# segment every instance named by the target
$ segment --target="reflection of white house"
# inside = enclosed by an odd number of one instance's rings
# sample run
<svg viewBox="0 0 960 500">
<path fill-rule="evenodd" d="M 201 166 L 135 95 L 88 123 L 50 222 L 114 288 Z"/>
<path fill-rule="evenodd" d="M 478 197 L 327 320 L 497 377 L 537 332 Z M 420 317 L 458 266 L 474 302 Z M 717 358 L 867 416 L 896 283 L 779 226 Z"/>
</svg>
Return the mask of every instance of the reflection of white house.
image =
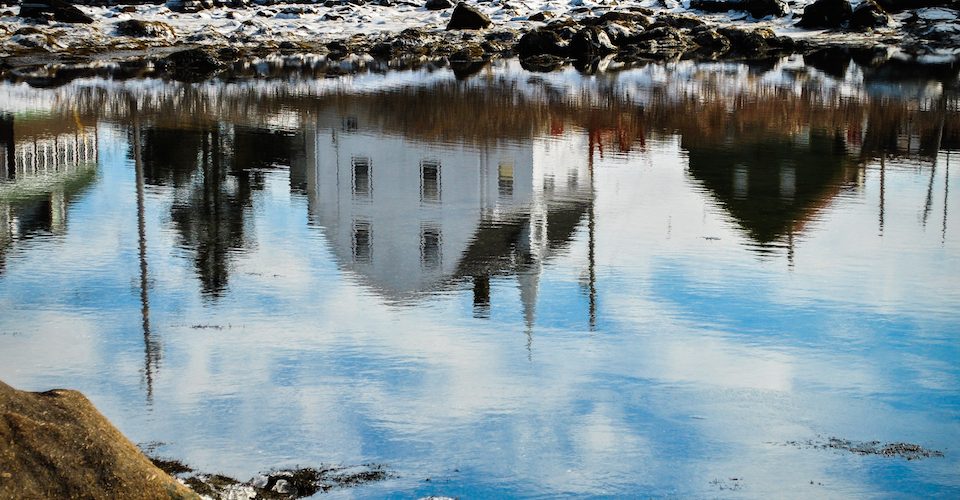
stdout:
<svg viewBox="0 0 960 500">
<path fill-rule="evenodd" d="M 586 143 L 540 139 L 517 142 L 500 141 L 481 146 L 463 143 L 427 143 L 364 126 L 358 118 L 332 114 L 318 117 L 314 146 L 315 171 L 306 173 L 311 218 L 322 227 L 340 263 L 389 300 L 405 300 L 439 288 L 459 278 L 472 277 L 476 286 L 485 288 L 488 275 L 511 271 L 517 272 L 526 301 L 535 299 L 539 265 L 556 246 L 558 234 L 551 234 L 551 213 L 564 211 L 569 229 L 561 239 L 566 241 L 584 214 L 591 195 Z"/>
</svg>

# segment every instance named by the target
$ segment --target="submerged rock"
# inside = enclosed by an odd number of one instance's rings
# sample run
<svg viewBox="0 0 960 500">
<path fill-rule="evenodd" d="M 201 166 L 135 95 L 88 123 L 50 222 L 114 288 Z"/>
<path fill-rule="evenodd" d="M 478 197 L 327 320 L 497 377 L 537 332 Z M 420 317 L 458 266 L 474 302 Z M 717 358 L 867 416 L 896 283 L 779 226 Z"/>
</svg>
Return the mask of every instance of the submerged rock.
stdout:
<svg viewBox="0 0 960 500">
<path fill-rule="evenodd" d="M 89 24 L 95 22 L 92 18 L 73 5 L 63 0 L 29 0 L 23 2 L 20 9 L 19 16 L 25 18 L 44 20 L 52 20 L 60 22 L 69 23 Z"/>
<path fill-rule="evenodd" d="M 456 5 L 446 28 L 448 30 L 456 30 L 479 29 L 488 28 L 492 23 L 491 19 L 485 14 L 475 7 L 469 5 L 464 2 L 461 2 Z"/>
<path fill-rule="evenodd" d="M 806 7 L 798 24 L 799 26 L 812 29 L 821 28 L 839 28 L 850 19 L 852 12 L 852 8 L 850 4 L 847 0 L 817 0 Z"/>
<path fill-rule="evenodd" d="M 154 499 L 199 498 L 197 495 L 155 466 L 92 405 L 88 399 L 76 391 L 58 390 L 36 393 L 19 391 L 0 381 L 0 498 L 103 498 Z"/>
</svg>

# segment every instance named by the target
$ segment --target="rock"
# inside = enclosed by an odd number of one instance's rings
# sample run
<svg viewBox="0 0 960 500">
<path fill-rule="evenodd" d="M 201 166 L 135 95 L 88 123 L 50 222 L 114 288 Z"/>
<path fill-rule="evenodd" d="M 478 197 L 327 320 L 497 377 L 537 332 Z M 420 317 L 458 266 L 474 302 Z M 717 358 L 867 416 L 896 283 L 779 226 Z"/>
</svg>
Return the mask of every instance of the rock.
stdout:
<svg viewBox="0 0 960 500">
<path fill-rule="evenodd" d="M 47 18 L 60 22 L 89 24 L 95 22 L 92 18 L 73 5 L 63 0 L 26 0 L 21 5 L 19 17 L 25 18 L 46 20 Z"/>
<path fill-rule="evenodd" d="M 731 44 L 729 39 L 721 34 L 714 28 L 704 27 L 693 32 L 692 38 L 694 42 L 701 47 L 716 52 L 726 51 L 730 48 Z"/>
<path fill-rule="evenodd" d="M 754 55 L 769 50 L 770 48 L 779 47 L 782 43 L 776 35 L 771 30 L 764 28 L 753 30 L 729 27 L 721 27 L 717 29 L 719 34 L 727 38 L 730 43 L 731 50 L 739 53 Z"/>
<path fill-rule="evenodd" d="M 579 59 L 589 59 L 617 52 L 617 48 L 611 41 L 606 32 L 595 26 L 589 26 L 583 28 L 575 34 L 569 43 L 569 50 L 571 55 Z"/>
<path fill-rule="evenodd" d="M 475 62 L 485 60 L 485 52 L 481 46 L 476 44 L 470 44 L 454 52 L 448 59 L 452 62 Z"/>
<path fill-rule="evenodd" d="M 170 39 L 175 38 L 175 32 L 171 26 L 165 23 L 157 21 L 146 21 L 133 19 L 117 22 L 116 29 L 116 34 L 123 36 L 150 38 L 166 38 Z"/>
<path fill-rule="evenodd" d="M 692 0 L 689 8 L 701 10 L 707 12 L 726 12 L 731 10 L 748 12 L 753 17 L 759 19 L 769 16 L 778 17 L 783 17 L 789 12 L 789 8 L 783 0 Z"/>
<path fill-rule="evenodd" d="M 551 55 L 560 57 L 564 57 L 568 54 L 569 50 L 568 44 L 562 40 L 556 32 L 551 30 L 540 28 L 528 32 L 521 37 L 516 47 L 516 51 L 521 59 L 544 55 Z"/>
<path fill-rule="evenodd" d="M 613 44 L 619 47 L 627 45 L 633 40 L 635 40 L 644 29 L 633 26 L 625 25 L 618 22 L 610 22 L 603 25 L 603 29 Z"/>
<path fill-rule="evenodd" d="M 706 24 L 704 21 L 692 15 L 684 14 L 666 14 L 658 16 L 656 24 L 659 24 L 680 29 L 692 29 L 697 28 Z"/>
<path fill-rule="evenodd" d="M 40 393 L 18 391 L 0 381 L 0 462 L 3 466 L 0 482 L 0 498 L 116 498 L 143 499 L 178 498 L 191 499 L 199 497 L 153 464 L 94 407 L 86 397 L 76 391 L 56 390 Z"/>
<path fill-rule="evenodd" d="M 424 5 L 426 9 L 433 11 L 437 10 L 441 10 L 448 9 L 454 5 L 449 0 L 427 0 Z"/>
<path fill-rule="evenodd" d="M 460 2 L 455 7 L 446 28 L 448 30 L 482 29 L 490 26 L 492 22 L 490 18 L 478 9 L 464 2 Z"/>
<path fill-rule="evenodd" d="M 118 7 L 117 11 L 121 13 L 134 13 L 138 12 L 136 6 L 130 5 L 125 5 L 127 6 L 122 6 Z"/>
<path fill-rule="evenodd" d="M 852 59 L 851 55 L 847 49 L 842 47 L 828 47 L 804 55 L 803 58 L 805 64 L 821 71 L 828 75 L 841 79 L 845 77 Z"/>
<path fill-rule="evenodd" d="M 852 8 L 850 4 L 847 0 L 817 0 L 806 7 L 798 24 L 798 26 L 810 29 L 825 28 L 840 28 L 845 22 L 849 21 L 852 14 Z"/>
<path fill-rule="evenodd" d="M 183 13 L 194 13 L 212 8 L 213 4 L 211 0 L 168 0 L 165 5 L 169 9 L 174 12 Z"/>
<path fill-rule="evenodd" d="M 957 0 L 877 0 L 877 2 L 886 12 L 897 13 L 907 10 L 912 10 L 929 7 L 949 7 L 958 8 L 958 4 Z"/>
<path fill-rule="evenodd" d="M 542 11 L 528 16 L 528 21 L 544 22 L 548 19 L 553 17 L 555 15 L 551 12 L 547 11 Z"/>
<path fill-rule="evenodd" d="M 160 61 L 165 69 L 170 72 L 174 79 L 186 81 L 198 81 L 207 79 L 223 66 L 215 54 L 207 49 L 195 48 L 175 52 Z"/>
<path fill-rule="evenodd" d="M 864 0 L 857 8 L 853 10 L 849 23 L 849 28 L 854 30 L 863 31 L 887 26 L 890 22 L 890 17 L 882 7 L 873 0 Z"/>
</svg>

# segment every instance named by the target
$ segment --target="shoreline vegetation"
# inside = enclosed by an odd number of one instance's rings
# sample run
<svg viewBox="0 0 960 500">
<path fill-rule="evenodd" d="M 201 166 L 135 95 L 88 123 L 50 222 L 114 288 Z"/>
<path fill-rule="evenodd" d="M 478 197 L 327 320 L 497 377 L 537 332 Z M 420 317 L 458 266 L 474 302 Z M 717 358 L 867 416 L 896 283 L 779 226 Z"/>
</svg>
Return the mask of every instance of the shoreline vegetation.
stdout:
<svg viewBox="0 0 960 500">
<path fill-rule="evenodd" d="M 145 3 L 141 0 L 85 0 L 86 6 L 58 0 L 31 0 L 18 6 L 0 7 L 0 78 L 13 82 L 40 76 L 51 86 L 106 72 L 113 78 L 163 77 L 183 81 L 201 81 L 278 61 L 295 68 L 312 68 L 320 77 L 441 65 L 466 78 L 497 58 L 518 57 L 525 69 L 546 73 L 571 64 L 584 74 L 679 60 L 761 60 L 795 54 L 831 59 L 852 57 L 864 66 L 890 64 L 931 67 L 955 80 L 960 63 L 960 3 L 956 0 L 796 0 L 788 3 L 781 0 L 662 0 L 620 3 L 610 0 L 571 0 L 563 2 L 499 0 L 453 3 L 447 0 L 327 0 L 319 4 L 300 0 L 170 0 L 164 4 Z"/>
</svg>

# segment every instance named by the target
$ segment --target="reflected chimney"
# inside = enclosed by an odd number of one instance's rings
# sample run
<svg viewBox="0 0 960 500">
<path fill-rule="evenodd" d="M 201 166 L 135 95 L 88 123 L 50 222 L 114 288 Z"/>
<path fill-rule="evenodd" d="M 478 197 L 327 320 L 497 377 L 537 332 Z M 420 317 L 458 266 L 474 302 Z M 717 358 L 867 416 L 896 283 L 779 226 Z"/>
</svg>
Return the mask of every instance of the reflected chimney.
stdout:
<svg viewBox="0 0 960 500">
<path fill-rule="evenodd" d="M 473 313 L 475 318 L 489 318 L 490 312 L 490 279 L 489 275 L 473 276 Z"/>
</svg>

